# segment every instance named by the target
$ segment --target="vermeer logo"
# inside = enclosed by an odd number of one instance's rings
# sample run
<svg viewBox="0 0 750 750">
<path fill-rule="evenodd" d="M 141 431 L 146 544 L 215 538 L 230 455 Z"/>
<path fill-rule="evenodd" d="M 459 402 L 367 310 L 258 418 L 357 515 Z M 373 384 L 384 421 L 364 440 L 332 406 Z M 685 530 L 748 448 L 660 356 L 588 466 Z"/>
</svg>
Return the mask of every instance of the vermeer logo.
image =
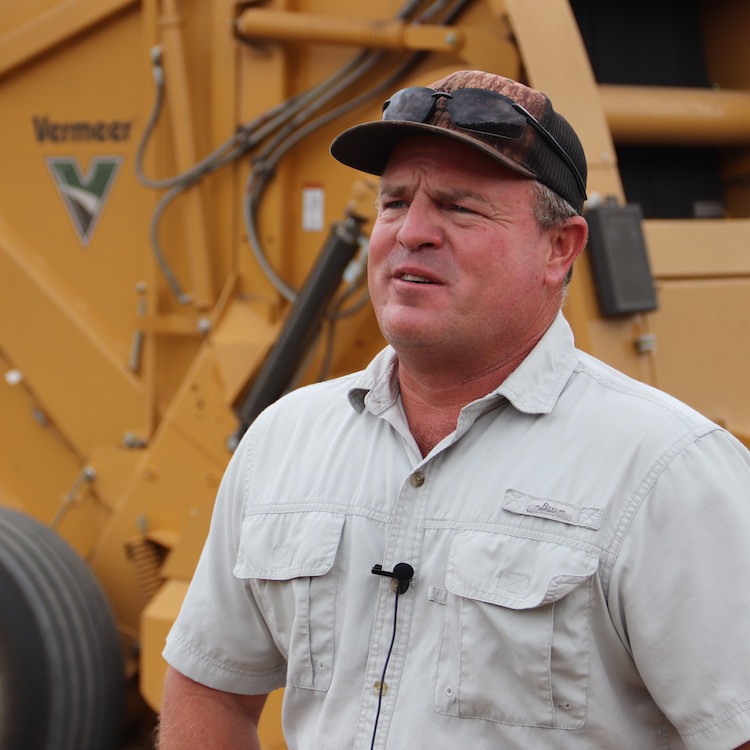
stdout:
<svg viewBox="0 0 750 750">
<path fill-rule="evenodd" d="M 57 122 L 46 116 L 33 116 L 33 126 L 36 139 L 40 142 L 50 141 L 55 143 L 69 141 L 82 142 L 127 141 L 130 136 L 132 121 L 122 120 L 102 121 L 79 121 Z"/>
<path fill-rule="evenodd" d="M 121 156 L 96 156 L 91 159 L 88 169 L 84 174 L 75 157 L 48 157 L 46 162 L 61 197 L 82 245 L 87 246 L 103 209 L 106 199 L 122 161 Z"/>
</svg>

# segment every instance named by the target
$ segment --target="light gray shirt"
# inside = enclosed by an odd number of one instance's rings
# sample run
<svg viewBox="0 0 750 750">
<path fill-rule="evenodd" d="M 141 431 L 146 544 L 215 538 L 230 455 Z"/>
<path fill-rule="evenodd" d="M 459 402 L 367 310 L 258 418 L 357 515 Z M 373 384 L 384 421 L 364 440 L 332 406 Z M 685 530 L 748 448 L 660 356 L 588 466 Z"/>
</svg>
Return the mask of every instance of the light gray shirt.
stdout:
<svg viewBox="0 0 750 750">
<path fill-rule="evenodd" d="M 568 323 L 559 315 L 536 348 L 500 388 L 463 408 L 456 429 L 423 459 L 411 435 L 399 401 L 396 356 L 386 348 L 363 373 L 297 390 L 263 413 L 248 431 L 229 465 L 218 497 L 208 541 L 180 615 L 168 639 L 165 658 L 195 681 L 230 692 L 259 695 L 285 685 L 284 730 L 290 750 L 369 749 L 380 701 L 375 748 L 394 750 L 425 748 L 608 750 L 727 750 L 750 739 L 750 454 L 735 438 L 673 398 L 630 379 L 575 348 Z M 374 563 L 390 570 L 403 561 L 416 571 L 409 589 L 397 599 L 389 579 L 371 574 Z M 380 699 L 380 683 L 391 640 L 393 645 Z"/>
</svg>

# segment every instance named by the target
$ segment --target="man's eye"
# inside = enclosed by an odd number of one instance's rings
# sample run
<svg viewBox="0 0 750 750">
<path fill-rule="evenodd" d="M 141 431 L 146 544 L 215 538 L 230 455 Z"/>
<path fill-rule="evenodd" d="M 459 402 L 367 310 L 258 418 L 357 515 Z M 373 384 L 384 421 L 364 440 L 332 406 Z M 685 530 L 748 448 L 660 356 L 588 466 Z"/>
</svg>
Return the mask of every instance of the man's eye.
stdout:
<svg viewBox="0 0 750 750">
<path fill-rule="evenodd" d="M 474 213 L 474 211 L 466 206 L 455 204 L 451 205 L 451 210 L 456 212 L 463 213 Z"/>
<path fill-rule="evenodd" d="M 406 200 L 389 200 L 382 203 L 381 210 L 394 209 L 400 209 L 406 206 Z"/>
</svg>

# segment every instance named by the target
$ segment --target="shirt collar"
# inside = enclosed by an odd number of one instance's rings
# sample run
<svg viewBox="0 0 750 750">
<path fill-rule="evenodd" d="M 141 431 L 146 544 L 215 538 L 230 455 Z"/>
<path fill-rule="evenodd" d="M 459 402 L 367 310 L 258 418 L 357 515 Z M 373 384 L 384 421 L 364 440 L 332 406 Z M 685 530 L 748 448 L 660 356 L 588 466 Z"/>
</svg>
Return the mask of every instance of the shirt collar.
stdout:
<svg viewBox="0 0 750 750">
<path fill-rule="evenodd" d="M 366 407 L 374 414 L 378 415 L 394 404 L 398 400 L 399 391 L 397 374 L 398 370 L 398 360 L 394 349 L 387 345 L 370 363 L 362 373 L 354 386 L 348 392 L 349 401 L 355 410 L 361 413 Z"/>
<path fill-rule="evenodd" d="M 560 311 L 556 318 L 537 344 L 520 365 L 493 391 L 482 399 L 504 397 L 519 411 L 531 414 L 542 414 L 551 412 L 562 390 L 576 367 L 577 357 L 572 330 Z M 398 362 L 395 351 L 389 345 L 375 357 L 348 393 L 349 402 L 360 413 L 366 408 L 374 414 L 379 415 L 389 408 L 397 401 L 399 393 L 397 376 Z"/>
<path fill-rule="evenodd" d="M 510 374 L 495 392 L 507 398 L 518 411 L 531 414 L 541 414 L 550 413 L 554 407 L 560 394 L 577 365 L 577 352 L 575 348 L 573 332 L 560 311 L 556 318 L 537 344 L 515 371 Z"/>
</svg>

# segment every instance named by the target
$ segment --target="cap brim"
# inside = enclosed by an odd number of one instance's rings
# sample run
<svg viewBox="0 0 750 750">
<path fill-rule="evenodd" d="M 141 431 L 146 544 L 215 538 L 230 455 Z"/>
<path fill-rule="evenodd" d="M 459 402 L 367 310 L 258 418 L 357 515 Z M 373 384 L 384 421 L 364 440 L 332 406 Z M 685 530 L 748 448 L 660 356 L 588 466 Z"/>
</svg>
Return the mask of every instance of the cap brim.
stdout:
<svg viewBox="0 0 750 750">
<path fill-rule="evenodd" d="M 472 146 L 496 161 L 516 172 L 530 178 L 536 177 L 533 173 L 490 145 L 464 131 L 456 131 L 425 123 L 398 121 L 376 121 L 353 126 L 336 137 L 330 147 L 331 154 L 343 164 L 374 175 L 382 175 L 395 146 L 403 139 L 418 135 L 437 135 Z"/>
</svg>

